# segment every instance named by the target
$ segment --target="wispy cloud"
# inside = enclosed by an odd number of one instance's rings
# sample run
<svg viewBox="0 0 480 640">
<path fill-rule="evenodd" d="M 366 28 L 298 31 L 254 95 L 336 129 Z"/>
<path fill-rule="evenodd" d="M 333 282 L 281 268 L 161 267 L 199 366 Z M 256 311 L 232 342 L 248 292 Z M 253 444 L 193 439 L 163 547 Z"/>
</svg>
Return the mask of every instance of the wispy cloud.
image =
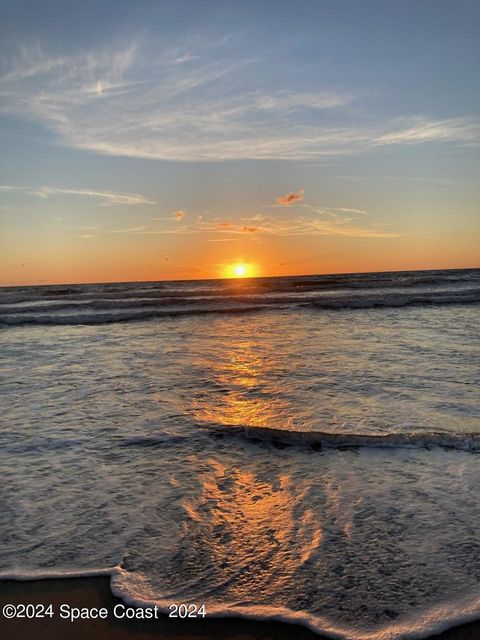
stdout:
<svg viewBox="0 0 480 640">
<path fill-rule="evenodd" d="M 328 115 L 332 110 L 337 113 L 354 101 L 351 95 L 332 90 L 319 91 L 281 90 L 260 91 L 252 73 L 253 65 L 249 59 L 229 59 L 227 49 L 192 51 L 156 51 L 152 57 L 137 42 L 118 51 L 105 50 L 60 57 L 50 56 L 39 48 L 23 48 L 0 79 L 0 92 L 3 113 L 12 113 L 39 121 L 54 131 L 66 144 L 107 154 L 179 160 L 212 160 L 238 158 L 286 158 L 301 159 L 353 152 L 360 146 L 436 140 L 464 140 L 470 130 L 467 122 L 453 120 L 430 123 L 426 120 L 402 129 L 355 127 L 330 120 Z"/>
<path fill-rule="evenodd" d="M 79 189 L 58 188 L 50 187 L 42 187 L 36 190 L 31 190 L 30 193 L 45 198 L 56 195 L 65 195 L 80 196 L 99 199 L 105 205 L 127 205 L 156 204 L 155 201 L 149 199 L 141 195 L 136 194 Z"/>
<path fill-rule="evenodd" d="M 363 238 L 391 238 L 400 237 L 402 233 L 382 229 L 375 226 L 366 226 L 360 225 L 351 219 L 320 219 L 310 216 L 297 216 L 287 219 L 279 219 L 279 217 L 259 215 L 252 219 L 252 223 L 256 223 L 259 232 L 283 236 L 302 235 L 337 236 Z"/>
<path fill-rule="evenodd" d="M 233 55 L 224 40 L 212 45 L 197 39 L 195 46 L 151 49 L 138 40 L 118 50 L 106 49 L 53 57 L 37 46 L 21 47 L 16 56 L 5 64 L 0 80 L 0 113 L 36 121 L 53 131 L 65 144 L 103 154 L 182 161 L 213 161 L 227 159 L 268 159 L 315 160 L 351 154 L 388 145 L 438 143 L 468 145 L 480 142 L 480 126 L 477 119 L 464 117 L 433 119 L 416 114 L 398 119 L 386 119 L 362 108 L 351 93 L 327 87 L 320 91 L 306 90 L 307 81 L 298 82 L 296 88 L 277 88 L 264 81 L 267 74 L 267 62 Z"/>
<path fill-rule="evenodd" d="M 0 185 L 0 192 L 13 192 L 20 191 L 24 189 L 24 187 L 15 186 L 7 185 Z"/>
<path fill-rule="evenodd" d="M 364 215 L 368 215 L 367 211 L 355 208 L 335 207 L 327 207 L 327 209 L 332 209 L 339 212 L 346 213 L 352 213 Z"/>
<path fill-rule="evenodd" d="M 27 194 L 45 198 L 58 195 L 63 196 L 78 196 L 92 198 L 99 200 L 104 205 L 151 205 L 156 204 L 156 202 L 142 195 L 130 193 L 124 193 L 108 191 L 101 191 L 85 189 L 79 189 L 61 188 L 45 186 L 39 188 L 23 186 L 12 186 L 4 185 L 0 187 L 0 191 L 9 192 L 23 192 Z"/>
<path fill-rule="evenodd" d="M 401 119 L 396 126 L 393 131 L 387 132 L 377 137 L 373 141 L 374 144 L 384 145 L 391 144 L 415 144 L 424 142 L 443 141 L 471 142 L 479 140 L 480 134 L 480 124 L 470 119 L 455 118 L 439 120 L 428 120 L 424 118 L 415 118 L 410 120 L 405 119 Z"/>
<path fill-rule="evenodd" d="M 187 52 L 182 54 L 178 57 L 173 59 L 173 64 L 183 64 L 183 63 L 192 61 L 198 59 L 198 56 L 191 54 Z"/>
<path fill-rule="evenodd" d="M 113 229 L 106 231 L 109 233 L 118 234 L 122 234 L 139 233 L 147 230 L 146 226 L 142 226 L 123 228 L 117 229 Z"/>
<path fill-rule="evenodd" d="M 399 232 L 382 228 L 381 224 L 365 224 L 364 212 L 362 210 L 350 211 L 350 216 L 345 216 L 345 212 L 337 213 L 333 210 L 307 205 L 302 205 L 309 210 L 310 214 L 290 216 L 279 216 L 259 214 L 234 220 L 205 219 L 195 227 L 190 227 L 187 232 L 197 231 L 231 235 L 246 235 L 256 236 L 261 234 L 282 236 L 305 235 L 338 236 L 364 238 L 393 238 L 401 236 Z"/>
<path fill-rule="evenodd" d="M 260 109 L 273 112 L 278 111 L 290 111 L 310 109 L 330 109 L 344 106 L 352 100 L 351 96 L 344 94 L 338 94 L 325 92 L 311 93 L 300 92 L 294 93 L 287 91 L 279 91 L 277 94 L 260 96 L 256 100 L 256 106 Z"/>
<path fill-rule="evenodd" d="M 200 234 L 209 242 L 228 242 L 239 236 L 247 236 L 255 240 L 263 235 L 285 236 L 308 235 L 366 238 L 394 238 L 403 235 L 365 217 L 365 211 L 358 209 L 328 209 L 307 204 L 302 204 L 305 214 L 287 215 L 270 215 L 258 214 L 236 218 L 219 218 L 213 215 L 204 215 L 180 226 L 164 226 L 169 219 L 173 223 L 172 218 L 161 218 L 162 226 L 139 225 L 105 230 L 106 234 L 123 234 L 136 236 L 155 235 L 187 235 Z M 75 227 L 76 231 L 95 232 L 97 233 L 84 233 L 79 236 L 84 238 L 97 237 L 100 231 L 93 227 Z M 155 218 L 150 222 L 156 222 Z"/>
<path fill-rule="evenodd" d="M 332 220 L 337 220 L 343 224 L 347 221 L 352 220 L 359 216 L 369 216 L 368 212 L 362 209 L 347 207 L 343 207 L 321 206 L 312 204 L 304 201 L 305 193 L 303 188 L 283 196 L 277 197 L 274 205 L 270 204 L 262 205 L 263 208 L 270 209 L 282 208 L 295 206 L 325 217 Z"/>
<path fill-rule="evenodd" d="M 304 198 L 304 189 L 299 189 L 298 191 L 292 192 L 284 196 L 280 196 L 276 198 L 276 203 L 282 206 L 290 206 L 295 203 L 301 202 Z"/>
<path fill-rule="evenodd" d="M 148 235 L 181 235 L 193 233 L 199 230 L 194 227 L 170 228 L 153 228 L 143 225 L 139 226 L 113 229 L 107 229 L 105 233 L 114 234 Z"/>
</svg>

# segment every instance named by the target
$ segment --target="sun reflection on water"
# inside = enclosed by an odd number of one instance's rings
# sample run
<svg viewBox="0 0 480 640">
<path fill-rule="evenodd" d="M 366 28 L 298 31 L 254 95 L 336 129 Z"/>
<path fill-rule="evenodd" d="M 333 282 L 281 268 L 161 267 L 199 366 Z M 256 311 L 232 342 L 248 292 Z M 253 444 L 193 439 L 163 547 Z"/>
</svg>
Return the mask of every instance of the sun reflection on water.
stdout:
<svg viewBox="0 0 480 640">
<path fill-rule="evenodd" d="M 271 426 L 276 424 L 281 416 L 281 427 L 286 428 L 290 427 L 289 403 L 271 374 L 276 366 L 274 353 L 270 350 L 265 350 L 254 339 L 231 339 L 228 348 L 220 358 L 210 358 L 203 364 L 205 377 L 208 381 L 209 391 L 192 399 L 192 407 L 195 419 L 199 422 L 236 426 Z"/>
<path fill-rule="evenodd" d="M 201 493 L 184 500 L 183 507 L 188 517 L 184 523 L 184 534 L 188 539 L 200 525 L 202 532 L 202 550 L 210 555 L 209 566 L 217 568 L 210 573 L 208 589 L 212 593 L 227 585 L 230 597 L 241 599 L 251 597 L 252 589 L 265 595 L 287 589 L 288 583 L 321 543 L 323 534 L 312 512 L 307 508 L 296 516 L 296 507 L 302 503 L 303 493 L 301 488 L 293 484 L 290 476 L 271 469 L 246 470 L 226 466 L 216 459 L 205 460 L 205 471 L 201 476 Z"/>
</svg>

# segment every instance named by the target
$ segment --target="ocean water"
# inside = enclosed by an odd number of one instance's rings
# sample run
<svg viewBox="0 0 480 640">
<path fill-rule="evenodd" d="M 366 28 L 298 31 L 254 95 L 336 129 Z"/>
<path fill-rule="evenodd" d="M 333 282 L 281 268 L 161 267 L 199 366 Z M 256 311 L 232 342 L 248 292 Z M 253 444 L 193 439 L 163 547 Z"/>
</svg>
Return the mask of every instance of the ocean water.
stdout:
<svg viewBox="0 0 480 640">
<path fill-rule="evenodd" d="M 335 638 L 358 640 L 420 638 L 464 620 L 480 617 L 480 448 L 479 335 L 480 269 L 223 281 L 142 283 L 1 288 L 0 293 L 0 330 L 2 341 L 0 496 L 0 572 L 3 577 L 110 574 L 112 590 L 128 602 L 142 604 L 205 603 L 208 615 L 238 615 L 294 621 Z"/>
</svg>

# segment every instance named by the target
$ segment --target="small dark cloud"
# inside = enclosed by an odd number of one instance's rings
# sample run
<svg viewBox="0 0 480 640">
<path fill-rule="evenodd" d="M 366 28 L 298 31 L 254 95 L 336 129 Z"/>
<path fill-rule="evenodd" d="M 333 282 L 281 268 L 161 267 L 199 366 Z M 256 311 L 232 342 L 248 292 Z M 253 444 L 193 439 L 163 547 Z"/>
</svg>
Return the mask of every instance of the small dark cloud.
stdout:
<svg viewBox="0 0 480 640">
<path fill-rule="evenodd" d="M 304 197 L 304 189 L 299 189 L 298 191 L 292 192 L 284 196 L 280 196 L 276 198 L 276 203 L 282 206 L 289 206 L 297 202 L 303 201 Z"/>
</svg>

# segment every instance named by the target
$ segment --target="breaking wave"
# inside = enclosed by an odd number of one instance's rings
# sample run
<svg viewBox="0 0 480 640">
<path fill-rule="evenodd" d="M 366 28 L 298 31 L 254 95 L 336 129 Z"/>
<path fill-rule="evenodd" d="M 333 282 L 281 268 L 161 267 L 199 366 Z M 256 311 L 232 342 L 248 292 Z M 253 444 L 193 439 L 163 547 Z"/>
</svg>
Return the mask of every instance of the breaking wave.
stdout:
<svg viewBox="0 0 480 640">
<path fill-rule="evenodd" d="M 386 448 L 418 448 L 441 447 L 447 449 L 454 449 L 475 452 L 480 451 L 480 433 L 416 432 L 371 434 L 321 431 L 296 431 L 267 427 L 245 427 L 245 435 L 249 438 L 270 441 L 290 445 L 305 445 L 329 448 L 351 448 L 363 447 Z"/>
<path fill-rule="evenodd" d="M 436 305 L 475 304 L 480 302 L 480 270 L 459 270 L 356 274 L 246 279 L 236 281 L 225 280 L 102 284 L 69 286 L 65 285 L 0 288 L 0 326 L 33 325 L 89 325 L 150 320 L 156 318 L 204 314 L 234 314 L 269 309 L 303 308 L 314 310 L 333 310 Z"/>
</svg>

